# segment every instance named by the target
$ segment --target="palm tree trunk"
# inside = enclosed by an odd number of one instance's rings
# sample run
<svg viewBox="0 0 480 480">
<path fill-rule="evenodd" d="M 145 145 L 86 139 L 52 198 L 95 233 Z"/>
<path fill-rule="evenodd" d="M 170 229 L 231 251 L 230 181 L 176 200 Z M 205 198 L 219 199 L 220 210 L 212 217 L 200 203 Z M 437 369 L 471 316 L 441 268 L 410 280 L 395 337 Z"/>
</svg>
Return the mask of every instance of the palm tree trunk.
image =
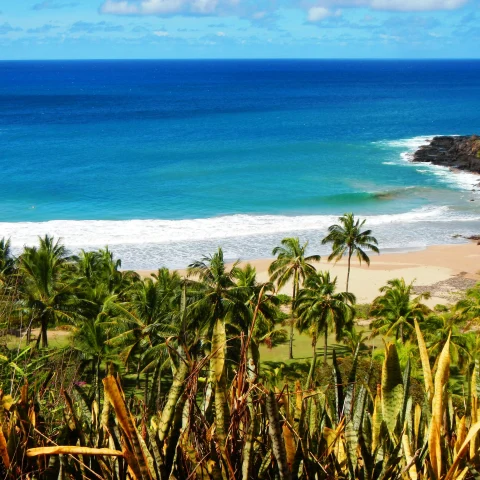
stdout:
<svg viewBox="0 0 480 480">
<path fill-rule="evenodd" d="M 289 359 L 293 359 L 293 349 L 294 327 L 295 319 L 294 315 L 294 311 L 296 295 L 298 288 L 298 273 L 296 269 L 295 272 L 293 282 L 293 292 L 292 297 L 291 316 L 290 331 L 289 354 Z"/>
<path fill-rule="evenodd" d="M 32 321 L 31 319 L 27 327 L 26 337 L 27 347 L 30 344 L 31 340 L 31 328 L 33 319 Z"/>
<path fill-rule="evenodd" d="M 155 412 L 157 396 L 155 389 L 156 387 L 158 390 L 158 385 L 160 374 L 160 361 L 158 361 L 155 367 L 152 379 L 151 388 L 151 392 L 149 396 L 149 400 L 148 407 L 151 412 Z"/>
<path fill-rule="evenodd" d="M 145 378 L 145 384 L 144 401 L 146 406 L 148 405 L 149 399 L 149 372 L 147 372 Z"/>
<path fill-rule="evenodd" d="M 307 379 L 306 388 L 306 389 L 310 389 L 311 387 L 316 365 L 317 351 L 317 342 L 318 340 L 317 333 L 315 332 L 312 339 L 312 346 L 313 350 L 312 361 Z"/>
<path fill-rule="evenodd" d="M 324 364 L 327 364 L 327 355 L 328 337 L 328 330 L 327 325 L 325 325 L 324 336 Z"/>
<path fill-rule="evenodd" d="M 352 252 L 351 248 L 349 248 L 348 259 L 347 271 L 346 288 L 346 293 L 348 293 L 349 283 L 350 272 L 351 264 L 351 260 Z"/>
<path fill-rule="evenodd" d="M 156 410 L 157 412 L 160 411 L 161 399 L 161 388 L 162 374 L 162 370 L 160 366 L 159 371 L 157 383 L 157 389 L 155 403 Z"/>
<path fill-rule="evenodd" d="M 42 317 L 41 322 L 41 327 L 42 347 L 44 348 L 48 348 L 48 344 L 47 329 L 48 320 L 46 318 Z"/>
<path fill-rule="evenodd" d="M 140 385 L 140 378 L 141 362 L 139 358 L 137 365 L 137 370 L 136 385 L 136 389 L 139 389 Z"/>
<path fill-rule="evenodd" d="M 97 391 L 96 393 L 98 405 L 99 410 L 100 409 L 101 401 L 100 374 L 101 368 L 101 358 L 102 357 L 98 356 L 96 364 L 96 387 Z"/>
</svg>

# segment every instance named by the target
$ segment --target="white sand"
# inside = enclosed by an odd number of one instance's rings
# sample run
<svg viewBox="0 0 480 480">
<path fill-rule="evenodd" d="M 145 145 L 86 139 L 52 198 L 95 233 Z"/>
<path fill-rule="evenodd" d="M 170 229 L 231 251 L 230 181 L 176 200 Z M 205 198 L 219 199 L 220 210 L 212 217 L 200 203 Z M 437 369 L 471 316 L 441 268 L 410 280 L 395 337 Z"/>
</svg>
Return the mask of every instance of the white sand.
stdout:
<svg viewBox="0 0 480 480">
<path fill-rule="evenodd" d="M 352 260 L 352 265 L 349 290 L 356 295 L 358 303 L 370 303 L 379 293 L 379 288 L 385 284 L 390 279 L 403 277 L 407 282 L 415 281 L 415 285 L 422 286 L 427 286 L 453 279 L 459 275 L 463 278 L 480 281 L 480 247 L 473 243 L 457 245 L 442 245 L 429 247 L 425 250 L 406 253 L 372 254 L 370 267 L 365 265 L 359 266 L 356 260 Z M 321 262 L 315 265 L 318 270 L 329 270 L 332 276 L 338 276 L 338 290 L 344 290 L 347 273 L 346 259 L 341 260 L 336 264 L 328 263 L 325 256 Z M 258 281 L 268 281 L 268 268 L 273 259 L 260 259 L 248 262 L 256 267 Z M 433 296 L 426 303 L 432 306 L 438 303 L 449 303 L 455 299 L 444 292 L 439 296 Z M 291 294 L 292 286 L 288 284 L 281 290 Z M 148 276 L 153 272 L 144 270 L 137 272 L 144 276 Z M 432 287 L 433 291 L 439 290 Z M 183 275 L 186 271 L 180 271 Z M 449 290 L 448 286 L 443 290 Z"/>
</svg>

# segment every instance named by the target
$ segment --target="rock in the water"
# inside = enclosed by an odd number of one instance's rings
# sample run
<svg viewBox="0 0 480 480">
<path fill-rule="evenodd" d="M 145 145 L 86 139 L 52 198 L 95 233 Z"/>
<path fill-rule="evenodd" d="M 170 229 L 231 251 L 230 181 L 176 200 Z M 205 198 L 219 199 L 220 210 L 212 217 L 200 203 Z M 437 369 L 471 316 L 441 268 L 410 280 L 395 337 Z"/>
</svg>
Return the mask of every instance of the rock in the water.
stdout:
<svg viewBox="0 0 480 480">
<path fill-rule="evenodd" d="M 471 136 L 442 136 L 434 137 L 429 145 L 420 147 L 414 154 L 413 162 L 428 162 L 434 164 L 472 172 L 475 173 L 480 173 L 480 137 L 473 135 Z"/>
</svg>

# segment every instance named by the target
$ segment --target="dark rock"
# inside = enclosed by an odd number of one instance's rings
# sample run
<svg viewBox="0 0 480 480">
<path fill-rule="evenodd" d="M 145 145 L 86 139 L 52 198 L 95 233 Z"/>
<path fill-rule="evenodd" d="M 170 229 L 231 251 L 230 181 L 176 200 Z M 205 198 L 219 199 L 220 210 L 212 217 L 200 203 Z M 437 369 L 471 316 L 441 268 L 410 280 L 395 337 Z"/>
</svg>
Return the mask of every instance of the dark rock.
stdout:
<svg viewBox="0 0 480 480">
<path fill-rule="evenodd" d="M 471 172 L 476 173 L 480 173 L 480 138 L 475 135 L 470 136 L 444 136 L 434 137 L 429 145 L 422 146 L 414 153 L 413 162 L 425 162 Z"/>
</svg>

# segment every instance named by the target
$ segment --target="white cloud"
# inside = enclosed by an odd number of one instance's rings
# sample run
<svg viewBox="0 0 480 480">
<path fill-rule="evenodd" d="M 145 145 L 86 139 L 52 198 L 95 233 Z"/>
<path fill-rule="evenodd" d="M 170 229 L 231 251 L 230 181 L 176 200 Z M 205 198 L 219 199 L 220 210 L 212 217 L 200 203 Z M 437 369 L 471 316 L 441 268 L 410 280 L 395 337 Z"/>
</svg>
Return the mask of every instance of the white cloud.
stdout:
<svg viewBox="0 0 480 480">
<path fill-rule="evenodd" d="M 159 37 L 165 37 L 169 36 L 169 32 L 161 30 L 159 31 L 154 31 L 153 34 Z"/>
<path fill-rule="evenodd" d="M 387 42 L 393 41 L 394 42 L 398 42 L 402 41 L 401 37 L 393 35 L 381 34 L 378 36 L 383 40 Z"/>
<path fill-rule="evenodd" d="M 327 8 L 319 6 L 315 6 L 317 7 L 311 7 L 308 12 L 308 21 L 313 22 L 317 22 L 322 20 L 326 18 L 331 15 L 331 13 Z"/>
<path fill-rule="evenodd" d="M 268 12 L 266 11 L 258 11 L 253 14 L 253 18 L 256 20 L 259 20 L 263 18 L 268 15 Z"/>
<path fill-rule="evenodd" d="M 156 15 L 160 16 L 165 15 L 184 14 L 207 15 L 216 14 L 220 3 L 224 6 L 237 6 L 237 0 L 105 0 L 100 9 L 101 13 L 121 15 Z"/>
<path fill-rule="evenodd" d="M 447 10 L 453 10 L 461 7 L 468 3 L 469 0 L 319 0 L 317 3 L 318 7 L 322 7 L 330 9 L 337 7 L 365 7 L 373 10 L 394 11 L 424 11 Z"/>
<path fill-rule="evenodd" d="M 225 32 L 221 31 L 220 31 L 215 34 L 219 37 L 224 37 L 226 35 Z"/>
<path fill-rule="evenodd" d="M 319 6 L 311 7 L 308 11 L 308 15 L 307 17 L 309 22 L 319 22 L 327 18 L 332 16 L 337 17 L 342 17 L 342 10 L 339 9 L 335 11 L 330 10 L 325 7 Z"/>
<path fill-rule="evenodd" d="M 192 3 L 192 11 L 197 13 L 206 14 L 214 13 L 215 10 L 218 4 L 218 0 L 194 0 Z"/>
<path fill-rule="evenodd" d="M 253 2 L 247 2 L 243 0 L 103 0 L 100 10 L 101 13 L 121 15 L 155 15 L 160 16 L 177 15 L 233 15 L 256 20 L 265 18 L 273 13 L 278 7 L 274 1 L 270 2 L 266 0 Z M 335 15 L 339 8 L 345 7 L 350 8 L 368 8 L 372 10 L 395 11 L 420 11 L 453 10 L 461 7 L 471 0 L 316 0 L 315 6 L 305 7 L 304 1 L 298 0 L 285 0 L 284 6 L 295 8 L 306 8 L 309 22 L 318 22 L 330 16 Z"/>
<path fill-rule="evenodd" d="M 134 14 L 138 13 L 136 6 L 131 4 L 127 1 L 106 0 L 101 7 L 101 13 L 111 14 L 124 15 Z"/>
<path fill-rule="evenodd" d="M 369 5 L 372 9 L 383 10 L 408 11 L 420 11 L 443 10 L 454 10 L 466 4 L 468 0 L 370 0 Z"/>
</svg>

